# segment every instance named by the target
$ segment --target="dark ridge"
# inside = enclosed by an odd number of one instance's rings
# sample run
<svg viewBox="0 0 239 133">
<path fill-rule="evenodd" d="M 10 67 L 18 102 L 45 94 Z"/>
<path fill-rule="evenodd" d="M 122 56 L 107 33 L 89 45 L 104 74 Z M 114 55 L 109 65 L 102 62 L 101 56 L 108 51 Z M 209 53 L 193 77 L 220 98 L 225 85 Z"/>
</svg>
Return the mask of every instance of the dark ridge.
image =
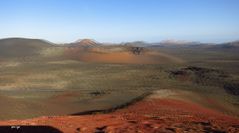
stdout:
<svg viewBox="0 0 239 133">
<path fill-rule="evenodd" d="M 189 81 L 198 84 L 209 86 L 218 86 L 220 87 L 224 85 L 228 80 L 232 78 L 230 75 L 225 72 L 224 71 L 215 69 L 199 67 L 189 66 L 187 67 L 176 70 L 173 70 L 169 72 L 169 77 L 172 78 L 178 79 L 182 81 Z"/>
<path fill-rule="evenodd" d="M 0 126 L 0 133 L 63 133 L 63 132 L 53 127 L 49 126 L 21 126 L 15 125 L 17 126 L 13 125 L 15 126 Z"/>
<path fill-rule="evenodd" d="M 103 114 L 110 113 L 116 111 L 116 110 L 124 108 L 134 104 L 137 102 L 142 100 L 146 97 L 152 94 L 152 92 L 149 92 L 145 93 L 135 98 L 130 101 L 123 104 L 119 105 L 118 106 L 107 109 L 101 110 L 93 110 L 81 112 L 72 114 L 69 114 L 74 116 L 77 115 L 86 115 L 99 114 L 97 113 Z"/>
<path fill-rule="evenodd" d="M 233 95 L 239 96 L 239 83 L 226 83 L 223 87 L 226 92 Z"/>
<path fill-rule="evenodd" d="M 174 78 L 181 81 L 188 81 L 201 85 L 212 86 L 219 87 L 223 88 L 226 92 L 227 93 L 232 95 L 239 96 L 239 85 L 238 80 L 236 80 L 230 75 L 223 71 L 215 69 L 204 68 L 200 67 L 188 66 L 190 67 L 183 68 L 176 70 L 171 71 L 169 72 L 169 76 L 170 78 Z"/>
</svg>

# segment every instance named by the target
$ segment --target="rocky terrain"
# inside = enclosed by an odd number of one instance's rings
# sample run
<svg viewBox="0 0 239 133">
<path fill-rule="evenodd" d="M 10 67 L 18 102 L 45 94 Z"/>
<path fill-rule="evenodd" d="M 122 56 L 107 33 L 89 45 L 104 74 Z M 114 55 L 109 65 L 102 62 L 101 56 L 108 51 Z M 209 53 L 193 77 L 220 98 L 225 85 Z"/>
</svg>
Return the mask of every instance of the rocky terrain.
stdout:
<svg viewBox="0 0 239 133">
<path fill-rule="evenodd" d="M 196 42 L 174 41 L 166 41 L 159 43 L 148 43 L 139 41 L 116 44 L 106 44 L 97 42 L 91 39 L 84 39 L 68 44 L 54 44 L 44 40 L 36 39 L 10 38 L 0 40 L 0 133 L 17 132 L 22 132 L 26 133 L 31 132 L 38 133 L 42 132 L 57 133 L 63 132 L 70 133 L 118 133 L 127 132 L 131 133 L 140 132 L 144 133 L 199 132 L 221 133 L 228 132 L 235 133 L 239 132 L 239 100 L 238 96 L 239 92 L 238 83 L 239 79 L 238 42 L 225 43 L 216 45 L 214 44 L 204 44 Z"/>
<path fill-rule="evenodd" d="M 31 119 L 23 120 L 19 120 L 1 121 L 0 125 L 15 125 L 19 126 L 21 131 L 21 126 L 27 125 L 34 126 L 49 126 L 59 130 L 58 132 L 73 133 L 123 133 L 121 132 L 134 133 L 138 132 L 145 133 L 181 133 L 185 132 L 192 133 L 208 132 L 213 133 L 235 133 L 239 132 L 239 118 L 224 114 L 220 111 L 208 108 L 198 103 L 192 101 L 188 99 L 190 95 L 194 97 L 199 97 L 192 93 L 178 91 L 164 90 L 160 90 L 162 91 L 157 91 L 143 100 L 135 103 L 132 105 L 122 109 L 117 110 L 113 112 L 106 114 L 96 113 L 91 115 L 71 116 L 64 116 L 42 117 Z"/>
</svg>

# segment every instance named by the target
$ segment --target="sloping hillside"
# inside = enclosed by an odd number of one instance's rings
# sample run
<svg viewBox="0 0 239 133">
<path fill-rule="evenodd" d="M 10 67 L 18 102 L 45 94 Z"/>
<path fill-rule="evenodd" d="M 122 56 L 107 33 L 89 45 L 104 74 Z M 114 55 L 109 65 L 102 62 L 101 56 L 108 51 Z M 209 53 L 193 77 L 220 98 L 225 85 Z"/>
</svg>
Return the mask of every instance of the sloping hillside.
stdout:
<svg viewBox="0 0 239 133">
<path fill-rule="evenodd" d="M 229 115 L 224 114 L 221 112 L 204 106 L 198 103 L 191 101 L 187 100 L 188 96 L 199 97 L 193 93 L 183 92 L 175 92 L 167 90 L 159 90 L 152 95 L 138 102 L 132 104 L 126 108 L 120 109 L 110 113 L 106 114 L 99 113 L 92 115 L 68 116 L 52 116 L 50 117 L 46 116 L 32 119 L 22 120 L 0 121 L 0 125 L 9 125 L 8 131 L 13 131 L 14 129 L 10 130 L 10 125 L 20 125 L 19 131 L 23 131 L 26 125 L 33 127 L 32 130 L 36 129 L 36 125 L 49 126 L 47 127 L 51 129 L 55 129 L 54 133 L 124 133 L 133 133 L 137 132 L 148 133 L 181 133 L 185 132 L 190 133 L 238 133 L 239 129 L 239 119 Z M 42 127 L 37 131 L 48 132 L 50 131 L 43 127 Z M 203 99 L 199 100 L 203 102 Z"/>
<path fill-rule="evenodd" d="M 115 46 L 111 46 L 111 48 L 107 48 L 107 46 L 103 46 L 99 48 L 93 47 L 85 49 L 79 48 L 71 48 L 65 49 L 65 53 L 68 58 L 74 59 L 87 62 L 109 63 L 113 63 L 134 64 L 157 64 L 174 63 L 178 64 L 183 62 L 183 60 L 174 56 L 172 56 L 168 54 L 158 52 L 154 52 L 145 48 L 141 47 L 129 47 L 127 46 L 123 47 Z"/>
<path fill-rule="evenodd" d="M 76 42 L 69 44 L 68 45 L 68 46 L 73 47 L 78 47 L 87 48 L 96 47 L 100 45 L 99 43 L 91 39 L 79 39 L 81 40 L 77 40 Z"/>
<path fill-rule="evenodd" d="M 0 42 L 0 57 L 8 58 L 13 57 L 20 57 L 29 56 L 33 56 L 38 54 L 39 50 L 41 50 L 48 47 L 53 46 L 53 44 L 49 42 L 42 40 L 38 39 L 34 39 L 16 38 L 10 38 L 6 39 L 1 39 Z"/>
</svg>

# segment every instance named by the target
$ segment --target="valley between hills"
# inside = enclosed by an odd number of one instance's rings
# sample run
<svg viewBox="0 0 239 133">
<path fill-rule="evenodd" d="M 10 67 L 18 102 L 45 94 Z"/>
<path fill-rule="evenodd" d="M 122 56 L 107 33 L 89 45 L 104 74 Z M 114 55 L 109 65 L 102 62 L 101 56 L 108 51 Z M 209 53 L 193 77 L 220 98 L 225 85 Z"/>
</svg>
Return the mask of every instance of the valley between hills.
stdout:
<svg viewBox="0 0 239 133">
<path fill-rule="evenodd" d="M 0 39 L 0 125 L 41 126 L 49 126 L 56 129 L 55 132 L 79 133 L 86 132 L 93 132 L 98 133 L 111 132 L 115 133 L 120 132 L 146 132 L 153 133 L 164 132 L 168 133 L 175 132 L 215 132 L 219 133 L 228 132 L 235 133 L 239 132 L 239 42 L 237 41 L 218 44 L 211 44 L 196 42 L 164 41 L 157 43 L 150 43 L 138 41 L 115 44 L 111 43 L 102 43 L 89 39 L 85 39 L 70 43 L 64 44 L 57 44 L 44 40 L 38 39 L 16 38 Z"/>
</svg>

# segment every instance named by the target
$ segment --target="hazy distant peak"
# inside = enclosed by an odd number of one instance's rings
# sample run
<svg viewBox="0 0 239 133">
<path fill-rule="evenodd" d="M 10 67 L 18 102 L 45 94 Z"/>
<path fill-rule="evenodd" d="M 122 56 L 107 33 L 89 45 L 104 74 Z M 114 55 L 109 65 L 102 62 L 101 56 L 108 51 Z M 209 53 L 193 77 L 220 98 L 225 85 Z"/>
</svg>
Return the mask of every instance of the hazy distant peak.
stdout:
<svg viewBox="0 0 239 133">
<path fill-rule="evenodd" d="M 234 46 L 239 46 L 239 40 L 235 41 L 229 42 L 227 44 Z"/>
<path fill-rule="evenodd" d="M 195 44 L 199 44 L 199 42 L 195 42 L 182 40 L 176 40 L 170 39 L 172 40 L 164 40 L 160 42 L 160 44 L 169 45 L 186 45 Z"/>
<path fill-rule="evenodd" d="M 88 42 L 95 43 L 97 42 L 93 39 L 78 39 L 78 40 L 74 42 L 78 43 L 76 42 L 80 43 L 79 42 L 85 43 Z"/>
</svg>

